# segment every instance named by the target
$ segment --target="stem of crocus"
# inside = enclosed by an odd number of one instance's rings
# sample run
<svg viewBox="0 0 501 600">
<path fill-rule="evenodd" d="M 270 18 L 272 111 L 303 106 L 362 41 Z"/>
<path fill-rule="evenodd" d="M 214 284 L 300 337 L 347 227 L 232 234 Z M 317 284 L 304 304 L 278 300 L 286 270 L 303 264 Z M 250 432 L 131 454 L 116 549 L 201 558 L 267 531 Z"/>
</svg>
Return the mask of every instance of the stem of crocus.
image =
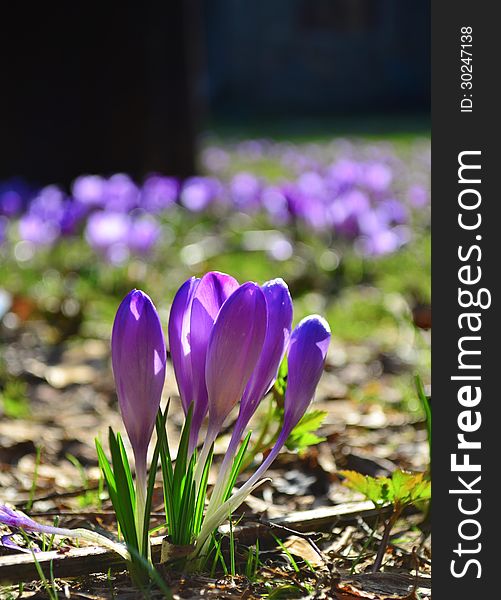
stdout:
<svg viewBox="0 0 501 600">
<path fill-rule="evenodd" d="M 130 553 L 124 545 L 116 542 L 96 532 L 84 528 L 70 529 L 41 525 L 37 524 L 36 531 L 42 533 L 75 539 L 82 539 L 94 544 L 107 548 L 117 553 L 127 561 L 131 560 Z M 25 530 L 29 530 L 28 526 Z"/>
<path fill-rule="evenodd" d="M 273 462 L 285 443 L 291 431 L 291 426 L 283 428 L 274 446 L 267 457 L 256 471 L 238 491 L 226 501 L 218 506 L 214 502 L 212 511 L 207 511 L 202 528 L 196 542 L 197 546 L 194 552 L 195 555 L 205 548 L 205 542 L 211 534 L 232 512 L 238 508 L 249 494 L 261 483 L 260 479 L 268 469 Z"/>
<path fill-rule="evenodd" d="M 209 423 L 209 426 L 203 446 L 199 457 L 198 457 L 195 475 L 196 492 L 198 493 L 199 488 L 204 469 L 205 464 L 209 455 L 212 445 L 216 438 L 219 431 L 219 428 L 212 426 Z"/>
<path fill-rule="evenodd" d="M 136 487 L 135 494 L 136 498 L 135 515 L 135 521 L 139 552 L 143 556 L 147 555 L 149 559 L 149 546 L 146 550 L 143 547 L 144 528 L 145 518 L 145 509 L 147 489 L 147 478 L 146 451 L 140 450 L 134 452 L 136 475 Z"/>
<path fill-rule="evenodd" d="M 207 514 L 210 514 L 215 506 L 217 506 L 221 503 L 229 478 L 231 471 L 231 467 L 239 445 L 243 431 L 245 427 L 237 426 L 237 429 L 234 429 L 231 439 L 219 470 L 217 479 L 213 489 L 207 510 Z"/>
</svg>

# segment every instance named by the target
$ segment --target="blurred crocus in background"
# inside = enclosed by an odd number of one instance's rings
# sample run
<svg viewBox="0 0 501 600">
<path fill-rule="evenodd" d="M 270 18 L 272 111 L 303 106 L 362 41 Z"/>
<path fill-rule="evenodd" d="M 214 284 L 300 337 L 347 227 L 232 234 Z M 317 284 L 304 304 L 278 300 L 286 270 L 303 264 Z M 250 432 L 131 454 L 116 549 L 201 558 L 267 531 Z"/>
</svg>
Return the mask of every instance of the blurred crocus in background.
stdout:
<svg viewBox="0 0 501 600">
<path fill-rule="evenodd" d="M 37 247 L 50 249 L 64 238 L 84 236 L 89 246 L 112 265 L 123 265 L 132 255 L 148 256 L 170 229 L 166 219 L 184 217 L 188 212 L 200 219 L 244 215 L 257 219 L 256 225 L 261 228 L 260 215 L 265 214 L 269 225 L 276 227 L 291 226 L 307 242 L 310 234 L 321 235 L 328 246 L 341 241 L 353 246 L 356 252 L 369 257 L 391 254 L 411 239 L 409 224 L 416 222 L 426 225 L 430 218 L 426 209 L 430 201 L 428 188 L 429 155 L 417 146 L 410 161 L 402 159 L 393 147 L 381 143 L 357 149 L 349 140 L 336 140 L 329 144 L 299 146 L 267 140 L 246 140 L 231 148 L 209 147 L 201 154 L 207 173 L 180 181 L 176 178 L 152 173 L 140 184 L 122 172 L 105 177 L 98 175 L 83 175 L 76 178 L 67 194 L 55 184 L 37 190 L 16 179 L 0 183 L 0 215 L 9 221 L 3 228 L 17 232 L 19 238 Z M 264 159 L 285 170 L 278 178 L 273 172 L 264 177 L 251 171 Z M 4 231 L 4 238 L 16 241 L 15 237 Z M 230 164 L 236 157 L 237 165 Z"/>
<path fill-rule="evenodd" d="M 147 483 L 147 452 L 159 407 L 165 378 L 166 358 L 166 348 L 162 328 L 156 309 L 148 296 L 142 291 L 132 290 L 123 300 L 117 312 L 113 327 L 111 343 L 113 371 L 122 418 L 133 450 L 136 470 L 136 518 L 138 539 L 143 540 L 144 509 Z"/>
</svg>

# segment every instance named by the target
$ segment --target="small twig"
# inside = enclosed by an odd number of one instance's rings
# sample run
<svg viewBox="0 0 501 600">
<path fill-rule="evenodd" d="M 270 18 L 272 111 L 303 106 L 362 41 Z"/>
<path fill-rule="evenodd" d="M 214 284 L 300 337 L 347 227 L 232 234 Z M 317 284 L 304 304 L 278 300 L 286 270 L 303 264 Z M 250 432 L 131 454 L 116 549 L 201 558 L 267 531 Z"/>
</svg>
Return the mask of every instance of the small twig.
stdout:
<svg viewBox="0 0 501 600">
<path fill-rule="evenodd" d="M 94 484 L 84 488 L 79 488 L 71 491 L 63 492 L 53 492 L 44 496 L 35 497 L 32 501 L 32 504 L 39 502 L 62 498 L 67 498 L 79 496 L 84 494 L 89 491 L 94 491 L 99 488 L 99 484 Z M 16 508 L 26 508 L 29 500 L 25 500 L 14 503 Z"/>
<path fill-rule="evenodd" d="M 401 511 L 394 508 L 394 511 L 387 521 L 384 530 L 382 538 L 377 553 L 375 562 L 373 566 L 372 572 L 377 573 L 381 567 L 385 552 L 388 546 L 389 539 L 390 535 L 392 529 L 399 517 Z"/>
</svg>

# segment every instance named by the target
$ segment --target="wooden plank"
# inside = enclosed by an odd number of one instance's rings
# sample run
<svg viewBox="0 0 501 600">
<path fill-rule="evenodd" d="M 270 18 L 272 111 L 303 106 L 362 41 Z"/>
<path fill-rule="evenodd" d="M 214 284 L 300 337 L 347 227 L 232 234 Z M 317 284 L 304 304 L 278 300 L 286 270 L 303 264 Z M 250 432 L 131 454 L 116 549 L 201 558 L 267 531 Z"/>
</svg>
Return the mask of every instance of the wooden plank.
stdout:
<svg viewBox="0 0 501 600">
<path fill-rule="evenodd" d="M 377 515 L 376 510 L 371 502 L 356 502 L 295 513 L 266 521 L 248 521 L 234 528 L 235 536 L 241 544 L 253 544 L 257 538 L 262 539 L 271 538 L 271 533 L 279 538 L 289 536 L 289 530 L 305 533 L 325 530 L 337 522 L 345 523 L 360 517 L 368 518 Z M 104 573 L 110 568 L 114 570 L 126 568 L 123 559 L 115 553 L 103 548 L 95 547 L 72 548 L 64 553 L 56 551 L 36 553 L 36 558 L 47 577 L 52 560 L 54 576 L 61 578 L 73 577 L 96 572 Z M 0 557 L 0 582 L 15 584 L 39 579 L 33 556 L 28 553 Z M 153 562 L 159 561 L 163 536 L 151 538 Z M 220 533 L 229 533 L 229 525 L 223 525 L 220 529 Z"/>
</svg>

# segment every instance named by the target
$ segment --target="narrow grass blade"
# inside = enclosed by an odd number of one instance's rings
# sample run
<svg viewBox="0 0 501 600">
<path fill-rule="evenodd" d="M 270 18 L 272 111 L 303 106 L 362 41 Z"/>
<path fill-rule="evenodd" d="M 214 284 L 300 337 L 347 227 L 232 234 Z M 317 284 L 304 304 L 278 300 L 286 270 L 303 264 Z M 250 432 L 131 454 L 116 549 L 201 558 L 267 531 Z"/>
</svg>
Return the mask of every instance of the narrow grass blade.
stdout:
<svg viewBox="0 0 501 600">
<path fill-rule="evenodd" d="M 117 496 L 117 501 L 121 508 L 121 512 L 123 517 L 123 523 L 120 524 L 128 546 L 138 549 L 138 542 L 135 524 L 134 511 L 135 503 L 130 491 L 130 483 L 127 474 L 128 464 L 126 468 L 123 463 L 124 458 L 120 450 L 119 442 L 110 427 L 109 434 L 109 441 L 112 458 L 113 469 L 116 485 Z"/>
<path fill-rule="evenodd" d="M 241 468 L 244 457 L 247 450 L 252 433 L 253 432 L 249 431 L 242 443 L 238 451 L 233 463 L 228 482 L 223 498 L 223 502 L 227 500 L 230 496 Z"/>
<path fill-rule="evenodd" d="M 160 450 L 160 441 L 157 437 L 157 440 L 151 462 L 150 467 L 145 505 L 145 515 L 143 531 L 143 542 L 142 547 L 146 550 L 148 547 L 149 527 L 153 493 L 157 469 Z"/>
<path fill-rule="evenodd" d="M 196 537 L 200 531 L 205 507 L 205 503 L 207 492 L 208 479 L 213 457 L 213 446 L 212 446 L 203 471 L 195 507 L 194 521 L 193 526 L 193 532 Z"/>
</svg>

